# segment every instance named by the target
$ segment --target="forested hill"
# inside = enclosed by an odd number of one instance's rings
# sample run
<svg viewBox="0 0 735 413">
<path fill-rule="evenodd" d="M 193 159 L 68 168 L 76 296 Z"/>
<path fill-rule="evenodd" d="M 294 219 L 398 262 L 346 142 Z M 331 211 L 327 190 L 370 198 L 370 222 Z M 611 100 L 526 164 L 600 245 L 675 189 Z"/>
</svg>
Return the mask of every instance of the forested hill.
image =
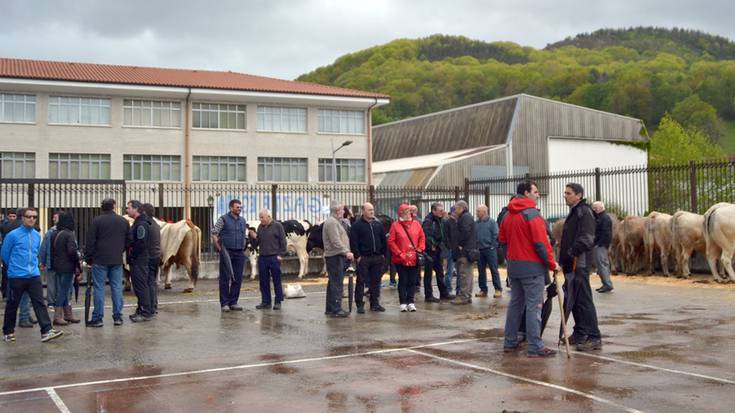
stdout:
<svg viewBox="0 0 735 413">
<path fill-rule="evenodd" d="M 486 42 L 459 36 L 434 35 L 426 38 L 397 40 L 340 57 L 333 63 L 300 76 L 298 80 L 385 93 L 391 95 L 392 103 L 374 111 L 374 123 L 378 124 L 519 93 L 528 93 L 643 119 L 652 131 L 666 112 L 686 127 L 695 125 L 714 140 L 726 140 L 735 129 L 735 44 L 727 39 L 698 32 L 679 29 L 638 28 L 618 30 L 606 29 L 559 42 L 540 50 L 507 42 Z"/>
</svg>

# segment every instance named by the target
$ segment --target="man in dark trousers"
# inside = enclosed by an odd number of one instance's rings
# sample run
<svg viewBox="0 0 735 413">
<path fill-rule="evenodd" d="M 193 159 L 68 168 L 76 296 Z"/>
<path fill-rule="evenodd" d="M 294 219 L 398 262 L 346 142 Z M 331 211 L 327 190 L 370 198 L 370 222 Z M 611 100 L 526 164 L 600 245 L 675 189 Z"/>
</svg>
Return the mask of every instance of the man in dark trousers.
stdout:
<svg viewBox="0 0 735 413">
<path fill-rule="evenodd" d="M 383 224 L 375 218 L 375 209 L 371 203 L 364 203 L 362 210 L 362 215 L 351 226 L 350 240 L 351 250 L 357 262 L 357 278 L 354 295 L 358 314 L 364 314 L 364 293 L 365 285 L 369 285 L 370 301 L 370 311 L 384 312 L 385 308 L 380 305 L 380 288 L 381 280 L 385 267 L 385 256 L 387 249 L 386 234 Z"/>
<path fill-rule="evenodd" d="M 32 328 L 35 322 L 30 315 L 30 309 L 31 305 L 28 293 L 24 293 L 20 299 L 19 307 L 18 326 L 24 328 Z M 23 216 L 25 209 L 20 207 L 18 210 L 7 213 L 9 221 L 2 227 L 2 235 L 3 241 L 9 233 L 23 225 Z M 3 267 L 2 271 L 4 284 L 3 289 L 3 296 L 7 299 L 9 291 L 8 276 L 7 278 L 8 263 L 3 261 Z M 9 219 L 14 217 L 14 220 Z"/>
<path fill-rule="evenodd" d="M 426 252 L 430 258 L 424 265 L 424 293 L 426 302 L 438 303 L 442 299 L 449 299 L 450 295 L 444 279 L 443 258 L 448 255 L 448 237 L 444 220 L 445 211 L 442 203 L 438 202 L 432 204 L 430 213 L 425 217 L 422 225 L 426 241 Z M 434 272 L 439 292 L 439 298 L 433 296 L 432 277 L 432 271 Z"/>
<path fill-rule="evenodd" d="M 152 305 L 152 313 L 153 315 L 157 314 L 158 299 L 157 292 L 158 273 L 161 262 L 161 228 L 154 218 L 155 210 L 152 204 L 148 203 L 144 203 L 142 206 L 151 229 L 149 251 L 149 283 Z"/>
<path fill-rule="evenodd" d="M 103 327 L 103 321 L 105 297 L 105 280 L 109 281 L 111 293 L 113 318 L 115 326 L 122 326 L 123 292 L 122 280 L 123 276 L 123 254 L 126 248 L 128 232 L 130 227 L 127 221 L 115 212 L 116 200 L 107 198 L 103 200 L 101 206 L 102 214 L 94 218 L 87 234 L 84 257 L 87 265 L 91 266 L 94 298 L 93 299 L 94 307 L 91 322 L 86 326 L 91 327 Z"/>
<path fill-rule="evenodd" d="M 232 199 L 229 203 L 229 212 L 219 217 L 212 231 L 212 239 L 216 249 L 220 254 L 219 277 L 219 297 L 222 312 L 237 311 L 242 311 L 243 307 L 238 304 L 243 275 L 245 259 L 244 252 L 246 244 L 247 224 L 244 219 L 240 216 L 242 204 L 239 199 Z M 224 261 L 226 258 L 228 254 L 233 274 L 231 280 L 227 265 Z M 227 254 L 223 253 L 222 248 L 226 250 Z"/>
<path fill-rule="evenodd" d="M 596 223 L 593 212 L 584 199 L 584 189 L 579 183 L 568 183 L 565 188 L 564 197 L 566 203 L 571 209 L 565 221 L 560 247 L 560 263 L 565 274 L 565 309 L 570 309 L 575 321 L 574 331 L 570 338 L 570 344 L 577 344 L 577 351 L 587 351 L 598 350 L 602 348 L 601 336 L 591 290 L 589 278 L 589 269 L 593 262 L 592 250 L 594 243 Z"/>
<path fill-rule="evenodd" d="M 256 309 L 267 309 L 271 308 L 271 290 L 270 285 L 272 279 L 275 298 L 272 310 L 280 310 L 283 297 L 281 263 L 282 258 L 287 252 L 287 243 L 285 231 L 281 223 L 273 220 L 271 211 L 267 209 L 262 209 L 259 213 L 260 224 L 257 229 L 257 237 L 250 231 L 250 236 L 253 247 L 258 248 L 258 270 L 259 286 L 261 294 L 261 303 L 256 305 Z"/>
<path fill-rule="evenodd" d="M 452 254 L 461 286 L 459 293 L 451 303 L 458 305 L 468 304 L 472 302 L 473 276 L 473 271 L 470 264 L 479 258 L 479 251 L 477 247 L 477 242 L 474 219 L 469 210 L 468 204 L 464 201 L 460 199 L 454 206 L 457 217 L 456 232 L 450 236 Z"/>
<path fill-rule="evenodd" d="M 611 279 L 609 258 L 608 253 L 612 240 L 613 225 L 610 216 L 606 213 L 604 203 L 597 201 L 592 203 L 592 209 L 595 215 L 596 221 L 596 225 L 594 245 L 593 251 L 597 273 L 601 280 L 602 286 L 595 290 L 599 293 L 607 293 L 612 291 L 613 287 Z"/>
<path fill-rule="evenodd" d="M 134 314 L 130 315 L 130 320 L 134 322 L 143 322 L 151 320 L 153 315 L 153 306 L 149 274 L 149 266 L 151 235 L 151 228 L 148 218 L 143 209 L 141 201 L 133 200 L 128 202 L 126 211 L 128 216 L 135 220 L 130 230 L 128 238 L 128 262 L 130 269 L 132 286 L 138 301 L 137 305 L 138 311 Z"/>
</svg>

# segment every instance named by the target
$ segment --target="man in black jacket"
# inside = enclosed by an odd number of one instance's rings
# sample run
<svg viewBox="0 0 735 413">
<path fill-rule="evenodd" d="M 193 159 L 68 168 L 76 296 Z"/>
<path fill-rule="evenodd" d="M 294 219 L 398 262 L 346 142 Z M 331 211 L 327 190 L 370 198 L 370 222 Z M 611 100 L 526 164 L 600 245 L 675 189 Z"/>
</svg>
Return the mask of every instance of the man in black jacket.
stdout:
<svg viewBox="0 0 735 413">
<path fill-rule="evenodd" d="M 473 217 L 469 212 L 468 204 L 464 201 L 460 200 L 454 206 L 457 216 L 456 231 L 450 238 L 450 246 L 461 285 L 459 295 L 450 303 L 459 305 L 471 303 L 473 283 L 473 273 L 469 263 L 477 260 L 479 254 Z"/>
<path fill-rule="evenodd" d="M 432 203 L 430 213 L 425 217 L 422 225 L 426 241 L 426 251 L 430 258 L 425 264 L 424 269 L 424 284 L 425 302 L 439 303 L 441 299 L 447 299 L 454 298 L 449 293 L 444 281 L 443 260 L 448 254 L 448 237 L 445 232 L 446 226 L 444 222 L 444 206 L 441 202 Z M 435 274 L 438 289 L 439 289 L 440 298 L 433 297 L 432 276 L 432 269 Z"/>
<path fill-rule="evenodd" d="M 612 241 L 612 235 L 613 225 L 610 216 L 606 213 L 604 203 L 597 201 L 592 203 L 592 209 L 596 218 L 596 227 L 593 253 L 598 276 L 599 276 L 603 285 L 595 291 L 602 293 L 606 293 L 612 291 L 613 287 L 610 275 L 610 267 L 608 251 Z"/>
<path fill-rule="evenodd" d="M 352 224 L 350 232 L 350 248 L 357 262 L 357 278 L 354 295 L 358 314 L 364 314 L 364 294 L 365 284 L 369 285 L 370 301 L 370 311 L 384 312 L 385 308 L 380 305 L 380 286 L 382 275 L 385 269 L 385 256 L 387 249 L 386 234 L 383 224 L 375 218 L 375 209 L 371 203 L 364 203 L 362 210 L 362 216 Z"/>
<path fill-rule="evenodd" d="M 103 327 L 103 322 L 105 293 L 104 295 L 105 279 L 109 280 L 112 301 L 114 325 L 118 326 L 122 325 L 123 296 L 122 291 L 123 262 L 122 255 L 126 247 L 129 225 L 124 218 L 115 213 L 114 209 L 116 204 L 115 199 L 104 199 L 101 204 L 102 214 L 94 218 L 88 231 L 85 248 L 85 261 L 92 269 L 92 275 L 94 298 L 93 297 L 94 307 L 92 319 L 88 327 Z"/>
<path fill-rule="evenodd" d="M 153 304 L 151 298 L 151 289 L 149 285 L 149 266 L 151 235 L 151 228 L 140 201 L 134 200 L 128 201 L 126 212 L 128 216 L 134 219 L 133 225 L 130 229 L 128 237 L 127 261 L 130 267 L 131 279 L 132 286 L 138 302 L 137 304 L 138 312 L 129 316 L 130 320 L 134 322 L 143 322 L 148 321 L 152 318 L 153 312 Z"/>
<path fill-rule="evenodd" d="M 152 306 L 152 313 L 153 315 L 157 314 L 158 299 L 157 292 L 158 273 L 161 263 L 161 228 L 154 218 L 155 214 L 155 209 L 151 203 L 144 203 L 142 206 L 151 229 L 150 237 L 149 260 L 149 284 Z"/>
<path fill-rule="evenodd" d="M 570 183 L 566 185 L 564 194 L 565 202 L 571 209 L 565 221 L 563 231 L 560 248 L 560 263 L 565 274 L 565 309 L 571 309 L 575 322 L 574 331 L 570 339 L 570 343 L 577 344 L 577 351 L 587 351 L 598 350 L 602 348 L 601 337 L 589 280 L 589 269 L 592 264 L 592 251 L 595 235 L 595 221 L 593 213 L 583 197 L 584 189 L 580 184 Z"/>
</svg>

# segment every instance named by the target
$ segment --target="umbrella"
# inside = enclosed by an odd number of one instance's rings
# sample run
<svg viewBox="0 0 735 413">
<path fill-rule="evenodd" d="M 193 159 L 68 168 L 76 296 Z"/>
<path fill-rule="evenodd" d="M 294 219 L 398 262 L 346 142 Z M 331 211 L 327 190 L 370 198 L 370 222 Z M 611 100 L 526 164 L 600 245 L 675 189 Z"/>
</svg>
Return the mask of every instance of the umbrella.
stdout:
<svg viewBox="0 0 735 413">
<path fill-rule="evenodd" d="M 542 308 L 541 317 L 541 326 L 540 335 L 542 335 L 552 312 L 553 308 L 553 298 L 557 295 L 555 283 L 551 283 L 546 287 L 547 297 L 543 304 Z M 518 331 L 525 335 L 526 331 L 525 313 L 525 307 L 521 317 L 521 323 Z"/>
<path fill-rule="evenodd" d="M 579 292 L 579 287 L 578 285 L 581 278 L 576 276 L 577 264 L 576 258 L 573 259 L 572 272 L 568 273 L 565 273 L 565 281 L 563 286 L 564 296 L 564 302 L 563 306 L 564 310 L 562 322 L 565 324 L 560 326 L 559 335 L 559 343 L 566 336 L 565 331 L 566 327 L 565 322 L 569 317 L 576 302 L 577 296 Z"/>
<path fill-rule="evenodd" d="M 234 282 L 234 272 L 229 254 L 226 248 L 220 248 L 220 262 L 224 264 L 224 267 L 230 282 Z"/>
<path fill-rule="evenodd" d="M 73 287 L 74 285 L 75 301 L 77 304 L 79 300 L 79 290 L 80 286 L 79 279 L 75 274 L 74 282 Z"/>
<path fill-rule="evenodd" d="M 87 266 L 87 276 L 85 294 L 85 304 L 84 302 L 85 310 L 85 326 L 89 324 L 91 320 L 90 320 L 89 316 L 91 303 L 92 291 L 92 282 L 90 272 Z"/>
<path fill-rule="evenodd" d="M 346 273 L 348 277 L 348 306 L 350 314 L 352 310 L 353 300 L 354 286 L 353 282 L 353 278 L 355 271 L 354 267 L 351 265 L 346 269 Z"/>
</svg>

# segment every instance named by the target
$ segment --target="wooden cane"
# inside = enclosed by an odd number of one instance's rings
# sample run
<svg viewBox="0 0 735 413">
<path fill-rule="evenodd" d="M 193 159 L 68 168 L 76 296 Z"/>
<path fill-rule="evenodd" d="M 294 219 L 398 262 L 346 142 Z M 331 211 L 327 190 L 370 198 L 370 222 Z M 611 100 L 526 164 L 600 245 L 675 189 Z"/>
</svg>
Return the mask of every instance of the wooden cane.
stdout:
<svg viewBox="0 0 735 413">
<path fill-rule="evenodd" d="M 554 271 L 553 275 L 556 286 L 558 300 L 559 302 L 562 328 L 565 345 L 567 356 L 567 358 L 570 358 L 570 346 L 569 342 L 567 329 L 566 324 L 565 311 L 562 298 L 562 291 L 560 285 L 560 281 L 558 278 L 558 272 Z"/>
</svg>

